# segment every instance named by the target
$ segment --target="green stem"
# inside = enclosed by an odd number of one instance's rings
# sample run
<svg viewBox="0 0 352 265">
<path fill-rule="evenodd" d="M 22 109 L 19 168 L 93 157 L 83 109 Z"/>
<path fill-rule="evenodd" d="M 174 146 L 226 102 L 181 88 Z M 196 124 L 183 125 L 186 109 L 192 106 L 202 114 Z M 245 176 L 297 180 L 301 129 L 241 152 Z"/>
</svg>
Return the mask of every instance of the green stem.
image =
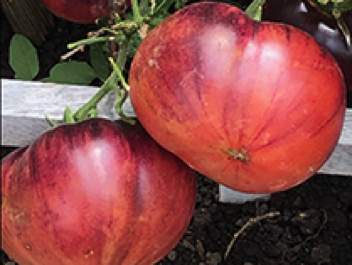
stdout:
<svg viewBox="0 0 352 265">
<path fill-rule="evenodd" d="M 104 83 L 100 89 L 91 99 L 73 114 L 74 121 L 79 121 L 87 118 L 92 111 L 96 110 L 98 104 L 111 90 L 115 90 L 117 94 L 117 100 L 115 108 L 120 117 L 127 122 L 131 123 L 131 124 L 135 123 L 135 120 L 128 117 L 124 114 L 122 110 L 122 106 L 127 98 L 129 89 L 129 85 L 124 78 L 122 73 L 120 69 L 125 69 L 125 65 L 127 60 L 127 51 L 129 40 L 129 38 L 118 43 L 119 47 L 118 56 L 115 63 L 113 59 L 109 58 L 111 65 L 112 63 L 113 70 L 111 74 L 108 78 Z M 91 38 L 79 41 L 68 45 L 69 48 L 73 48 L 77 46 L 82 45 L 90 44 L 98 42 L 116 41 L 115 37 L 99 37 Z M 140 25 L 145 18 L 141 16 L 138 4 L 138 0 L 132 0 L 132 6 L 133 10 L 134 22 Z M 165 0 L 163 6 L 165 6 L 165 3 L 173 3 L 175 0 Z M 118 81 L 120 81 L 123 88 L 121 89 L 118 85 Z"/>
<path fill-rule="evenodd" d="M 116 62 L 117 66 L 121 69 L 124 69 L 127 59 L 127 55 L 128 41 L 123 41 L 125 42 L 119 43 L 119 45 L 118 56 Z M 114 63 L 112 59 L 113 58 L 109 58 L 111 64 L 114 66 Z"/>
<path fill-rule="evenodd" d="M 134 21 L 137 23 L 141 23 L 139 22 L 143 21 L 143 18 L 140 13 L 139 7 L 138 0 L 134 0 L 130 1 L 132 2 L 132 8 Z"/>
<path fill-rule="evenodd" d="M 126 116 L 122 109 L 122 107 L 128 96 L 127 90 L 121 89 L 117 87 L 115 90 L 116 92 L 117 98 L 115 106 L 115 109 L 118 115 L 126 122 L 132 124 L 130 125 L 134 125 L 136 122 L 135 118 Z"/>
<path fill-rule="evenodd" d="M 103 37 L 95 37 L 82 40 L 72 43 L 71 43 L 67 45 L 68 49 L 72 49 L 77 47 L 81 45 L 89 45 L 100 42 L 104 42 L 113 41 L 114 39 L 114 37 L 109 36 L 105 36 Z"/>
<path fill-rule="evenodd" d="M 310 4 L 312 5 L 316 8 L 321 12 L 329 16 L 337 17 L 334 14 L 338 13 L 341 14 L 348 11 L 352 10 L 352 0 L 309 0 Z"/>
<path fill-rule="evenodd" d="M 78 121 L 85 119 L 88 115 L 91 110 L 97 107 L 97 105 L 107 94 L 109 92 L 115 87 L 118 80 L 118 77 L 114 71 L 104 83 L 98 92 L 85 104 L 79 109 L 78 109 L 74 115 L 73 115 L 75 120 Z"/>
<path fill-rule="evenodd" d="M 159 15 L 159 14 L 163 12 L 167 12 L 167 11 L 171 5 L 176 1 L 174 0 L 164 0 L 155 10 L 152 14 L 153 17 L 154 15 L 154 17 Z"/>
<path fill-rule="evenodd" d="M 255 0 L 247 7 L 246 12 L 246 14 L 253 19 L 257 21 L 261 21 L 262 7 L 266 1 L 267 0 Z"/>
<path fill-rule="evenodd" d="M 337 24 L 343 35 L 346 43 L 347 47 L 350 47 L 351 45 L 351 32 L 344 20 L 341 16 L 336 19 L 337 23 Z"/>
<path fill-rule="evenodd" d="M 122 87 L 123 88 L 121 88 L 117 86 L 116 85 L 115 90 L 117 98 L 115 106 L 115 109 L 117 113 L 124 121 L 129 123 L 133 125 L 135 124 L 135 119 L 127 116 L 123 113 L 122 107 L 126 100 L 128 96 L 129 86 L 124 77 L 120 69 L 116 63 L 115 63 L 111 57 L 110 56 L 109 60 L 113 68 L 113 72 L 117 75 L 121 83 Z"/>
<path fill-rule="evenodd" d="M 111 57 L 110 56 L 109 60 L 112 66 L 114 71 L 117 75 L 118 76 L 121 83 L 123 87 L 126 91 L 129 91 L 129 87 L 130 88 L 128 84 L 123 76 L 123 75 L 118 64 L 115 63 Z"/>
<path fill-rule="evenodd" d="M 109 59 L 114 69 L 118 69 L 118 71 L 114 70 L 108 78 L 104 83 L 98 92 L 85 104 L 79 109 L 76 112 L 73 116 L 76 121 L 82 120 L 86 118 L 92 110 L 96 109 L 98 104 L 109 92 L 117 87 L 118 80 L 120 80 L 124 87 L 125 87 L 127 83 L 124 79 L 122 74 L 119 68 L 124 69 L 127 57 L 127 53 L 128 41 L 124 41 L 119 44 L 119 51 L 117 61 L 117 66 L 111 57 Z"/>
</svg>

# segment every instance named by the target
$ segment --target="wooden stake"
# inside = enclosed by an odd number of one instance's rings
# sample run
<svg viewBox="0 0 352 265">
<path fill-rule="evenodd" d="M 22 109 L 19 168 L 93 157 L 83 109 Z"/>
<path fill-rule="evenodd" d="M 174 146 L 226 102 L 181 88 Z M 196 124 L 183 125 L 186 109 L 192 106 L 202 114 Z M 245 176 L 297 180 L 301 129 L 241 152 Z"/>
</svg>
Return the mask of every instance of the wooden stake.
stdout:
<svg viewBox="0 0 352 265">
<path fill-rule="evenodd" d="M 23 35 L 32 41 L 36 46 L 40 45 L 44 41 L 50 27 L 53 26 L 54 18 L 51 12 L 49 11 L 41 0 L 1 0 L 1 4 L 4 14 L 8 20 L 14 32 L 18 33 Z"/>
</svg>

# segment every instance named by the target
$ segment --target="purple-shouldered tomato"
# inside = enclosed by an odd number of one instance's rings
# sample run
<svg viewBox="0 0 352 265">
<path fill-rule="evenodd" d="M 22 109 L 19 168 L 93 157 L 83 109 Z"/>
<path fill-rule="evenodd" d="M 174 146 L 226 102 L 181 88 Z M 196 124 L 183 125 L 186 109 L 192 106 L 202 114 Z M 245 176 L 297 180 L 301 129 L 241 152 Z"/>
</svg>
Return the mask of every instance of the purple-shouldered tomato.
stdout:
<svg viewBox="0 0 352 265">
<path fill-rule="evenodd" d="M 186 230 L 194 211 L 196 186 L 194 171 L 172 154 L 161 147 L 148 135 L 140 124 L 130 125 L 122 121 L 112 122 L 98 117 L 73 124 L 61 125 L 45 133 L 29 146 L 21 148 L 11 153 L 2 160 L 2 247 L 12 258 L 22 265 L 57 265 L 61 264 L 72 265 L 152 264 L 165 256 L 176 244 Z"/>
</svg>

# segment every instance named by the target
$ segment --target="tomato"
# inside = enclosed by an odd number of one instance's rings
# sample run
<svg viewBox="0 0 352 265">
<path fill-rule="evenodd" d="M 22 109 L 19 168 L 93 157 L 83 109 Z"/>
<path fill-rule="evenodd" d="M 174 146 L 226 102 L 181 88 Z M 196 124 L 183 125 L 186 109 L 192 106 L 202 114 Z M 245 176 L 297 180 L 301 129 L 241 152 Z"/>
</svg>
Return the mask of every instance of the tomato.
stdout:
<svg viewBox="0 0 352 265">
<path fill-rule="evenodd" d="M 289 24 L 304 30 L 310 34 L 323 46 L 330 51 L 338 62 L 340 67 L 344 74 L 347 88 L 350 92 L 350 98 L 352 95 L 352 45 L 348 45 L 342 31 L 341 31 L 335 18 L 329 16 L 321 12 L 312 5 L 309 0 L 266 0 L 262 13 L 262 20 L 267 20 Z M 349 30 L 350 34 L 352 34 L 352 10 L 343 12 L 341 16 Z M 352 99 L 351 97 L 349 104 L 352 107 Z"/>
<path fill-rule="evenodd" d="M 97 18 L 109 16 L 111 9 L 109 4 L 109 0 L 75 0 L 71 1 L 63 0 L 43 0 L 43 1 L 47 8 L 57 16 L 66 20 L 79 23 L 93 23 Z M 127 7 L 131 6 L 131 1 L 127 0 L 126 3 Z"/>
<path fill-rule="evenodd" d="M 337 143 L 342 127 L 345 111 L 345 89 L 343 76 L 335 59 L 308 34 L 289 25 L 254 21 L 238 8 L 222 3 L 203 2 L 190 5 L 166 19 L 149 33 L 139 47 L 131 65 L 129 78 L 131 102 L 140 121 L 153 138 L 165 148 L 179 157 L 195 170 L 224 185 L 239 191 L 254 193 L 270 193 L 287 189 L 300 183 L 314 174 L 330 156 Z"/>
<path fill-rule="evenodd" d="M 119 264 L 152 264 L 168 253 L 177 243 L 187 228 L 194 210 L 196 186 L 194 172 L 179 159 L 159 146 L 145 131 L 139 124 L 133 126 L 120 121 L 115 123 L 99 118 L 95 118 L 71 125 L 63 125 L 45 133 L 31 145 L 21 148 L 5 157 L 2 164 L 2 248 L 21 265 L 33 264 L 40 265 L 72 264 L 76 265 Z"/>
</svg>

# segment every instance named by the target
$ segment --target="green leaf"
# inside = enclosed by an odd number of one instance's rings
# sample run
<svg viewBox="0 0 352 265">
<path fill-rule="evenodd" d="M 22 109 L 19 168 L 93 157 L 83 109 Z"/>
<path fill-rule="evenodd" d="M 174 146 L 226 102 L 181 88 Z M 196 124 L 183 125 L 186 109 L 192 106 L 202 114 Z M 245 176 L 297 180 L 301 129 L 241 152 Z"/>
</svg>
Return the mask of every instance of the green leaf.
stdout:
<svg viewBox="0 0 352 265">
<path fill-rule="evenodd" d="M 90 46 L 90 56 L 92 67 L 97 77 L 103 81 L 105 81 L 108 77 L 110 73 L 108 58 L 107 54 L 104 50 L 105 44 L 98 43 Z"/>
<path fill-rule="evenodd" d="M 19 34 L 15 34 L 11 40 L 9 52 L 9 63 L 15 73 L 15 78 L 25 80 L 33 80 L 36 75 L 38 74 L 39 70 L 39 62 L 37 52 L 35 48 L 29 40 L 25 37 Z"/>
<path fill-rule="evenodd" d="M 128 56 L 133 57 L 134 57 L 135 54 L 142 40 L 138 32 L 137 32 L 132 35 L 127 47 L 127 52 Z"/>
<path fill-rule="evenodd" d="M 68 84 L 87 85 L 91 83 L 93 79 L 97 77 L 93 69 L 85 62 L 69 61 L 71 62 L 62 62 L 55 65 L 50 71 L 50 76 L 41 80 L 41 81 L 45 82 L 60 83 Z"/>
</svg>

